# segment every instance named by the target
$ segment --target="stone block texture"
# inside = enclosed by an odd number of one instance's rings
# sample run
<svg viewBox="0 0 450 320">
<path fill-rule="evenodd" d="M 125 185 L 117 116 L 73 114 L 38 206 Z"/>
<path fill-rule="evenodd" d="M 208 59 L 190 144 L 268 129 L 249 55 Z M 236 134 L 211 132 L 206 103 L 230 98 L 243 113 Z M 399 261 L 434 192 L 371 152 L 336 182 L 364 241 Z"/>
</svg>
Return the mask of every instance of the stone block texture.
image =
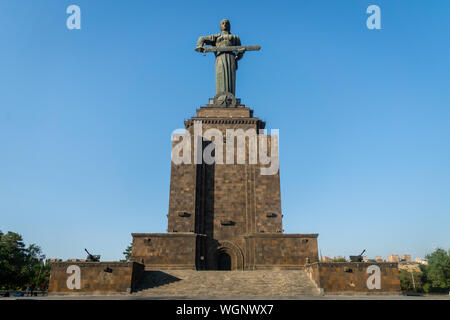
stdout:
<svg viewBox="0 0 450 320">
<path fill-rule="evenodd" d="M 311 279 L 315 282 L 317 286 L 321 288 L 325 294 L 400 294 L 401 292 L 398 268 L 397 263 L 351 263 L 339 262 L 333 263 L 322 262 L 309 265 L 305 267 Z M 380 283 L 381 285 L 379 289 L 367 287 L 367 281 L 371 274 L 367 273 L 368 266 L 377 265 L 380 269 Z"/>
<path fill-rule="evenodd" d="M 321 292 L 314 282 L 310 279 L 305 271 L 301 270 L 281 270 L 231 271 L 205 271 L 183 270 L 159 270 L 155 271 L 146 271 L 133 295 L 140 296 L 167 297 L 195 297 L 199 299 L 211 297 L 244 297 L 295 297 L 304 295 L 309 296 L 318 296 Z"/>
<path fill-rule="evenodd" d="M 132 250 L 133 260 L 153 268 L 193 269 L 196 270 L 196 249 L 201 237 L 203 236 L 192 233 L 178 233 L 156 234 L 143 233 L 132 234 L 133 238 Z"/>
<path fill-rule="evenodd" d="M 69 295 L 84 294 L 88 295 L 97 294 L 132 293 L 135 287 L 144 270 L 144 265 L 133 262 L 56 262 L 51 264 L 51 269 L 49 285 L 49 294 L 71 294 Z M 78 289 L 69 289 L 66 282 L 71 274 L 67 273 L 68 267 L 75 265 L 80 268 L 80 281 L 81 287 Z"/>
<path fill-rule="evenodd" d="M 301 234 L 289 235 L 283 234 L 281 204 L 280 178 L 279 170 L 272 175 L 261 175 L 262 164 L 250 162 L 249 155 L 255 141 L 247 137 L 244 144 L 240 144 L 237 138 L 227 134 L 227 129 L 255 130 L 256 133 L 265 128 L 265 122 L 253 116 L 253 111 L 242 105 L 230 108 L 208 106 L 197 109 L 197 115 L 185 122 L 185 128 L 190 134 L 191 144 L 190 163 L 176 164 L 172 162 L 171 171 L 167 234 L 133 234 L 132 260 L 144 264 L 147 270 L 158 268 L 210 270 L 226 269 L 239 270 L 298 268 L 308 262 L 318 262 L 317 241 L 317 234 Z M 215 143 L 216 164 L 194 163 L 194 147 L 197 143 L 201 152 L 211 143 L 215 142 L 216 138 L 212 136 L 199 141 L 198 136 L 204 136 L 206 129 L 215 128 L 225 137 L 224 143 Z M 234 151 L 234 162 L 230 164 L 226 156 L 227 148 Z M 270 156 L 272 140 L 270 135 L 267 139 L 267 152 Z M 217 163 L 218 150 L 223 150 L 223 163 Z M 245 155 L 245 161 L 238 163 L 238 153 Z M 259 148 L 256 138 L 256 152 L 262 152 Z M 201 122 L 201 133 L 196 129 Z M 180 142 L 174 140 L 173 145 Z"/>
</svg>

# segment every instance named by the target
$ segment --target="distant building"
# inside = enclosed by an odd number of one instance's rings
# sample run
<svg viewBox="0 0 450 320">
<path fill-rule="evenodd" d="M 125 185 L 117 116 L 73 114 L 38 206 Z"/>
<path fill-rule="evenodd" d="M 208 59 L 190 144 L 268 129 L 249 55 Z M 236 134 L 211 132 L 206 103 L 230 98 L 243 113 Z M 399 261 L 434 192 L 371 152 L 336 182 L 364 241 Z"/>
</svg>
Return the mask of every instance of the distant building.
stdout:
<svg viewBox="0 0 450 320">
<path fill-rule="evenodd" d="M 411 262 L 411 255 L 409 254 L 404 254 L 401 256 L 401 260 L 399 261 L 409 263 Z"/>
<path fill-rule="evenodd" d="M 384 259 L 380 256 L 376 256 L 375 259 L 376 262 L 379 263 L 384 262 Z"/>
<path fill-rule="evenodd" d="M 363 263 L 364 262 L 366 263 L 369 262 L 369 260 L 366 256 L 362 256 Z"/>
<path fill-rule="evenodd" d="M 327 256 L 323 256 L 321 259 L 321 262 L 331 262 L 333 259 Z"/>
<path fill-rule="evenodd" d="M 418 263 L 417 262 L 413 262 L 409 263 L 403 262 L 405 263 L 400 263 L 398 266 L 399 270 L 404 270 L 409 272 L 413 272 L 420 273 L 422 272 L 420 268 Z"/>
<path fill-rule="evenodd" d="M 427 265 L 428 265 L 428 261 L 426 259 L 420 258 L 416 258 L 415 261 L 420 264 Z"/>
<path fill-rule="evenodd" d="M 390 255 L 386 258 L 388 258 L 388 262 L 395 263 L 399 263 L 400 261 L 399 256 L 394 254 Z"/>
<path fill-rule="evenodd" d="M 71 258 L 72 259 L 67 259 L 67 262 L 86 262 L 86 261 L 85 259 L 81 259 Z"/>
<path fill-rule="evenodd" d="M 58 262 L 62 262 L 62 259 L 56 259 L 52 258 L 50 259 L 46 259 L 46 264 L 49 263 Z"/>
</svg>

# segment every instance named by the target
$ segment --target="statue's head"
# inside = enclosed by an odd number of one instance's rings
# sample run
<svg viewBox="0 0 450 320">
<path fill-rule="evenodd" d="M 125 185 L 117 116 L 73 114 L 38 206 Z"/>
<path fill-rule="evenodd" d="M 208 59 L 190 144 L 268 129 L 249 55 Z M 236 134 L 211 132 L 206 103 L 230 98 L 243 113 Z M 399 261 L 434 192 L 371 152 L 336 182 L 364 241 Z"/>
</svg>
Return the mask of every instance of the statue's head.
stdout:
<svg viewBox="0 0 450 320">
<path fill-rule="evenodd" d="M 226 31 L 230 32 L 230 24 L 229 20 L 225 19 L 223 19 L 220 23 L 221 32 L 222 31 Z"/>
</svg>

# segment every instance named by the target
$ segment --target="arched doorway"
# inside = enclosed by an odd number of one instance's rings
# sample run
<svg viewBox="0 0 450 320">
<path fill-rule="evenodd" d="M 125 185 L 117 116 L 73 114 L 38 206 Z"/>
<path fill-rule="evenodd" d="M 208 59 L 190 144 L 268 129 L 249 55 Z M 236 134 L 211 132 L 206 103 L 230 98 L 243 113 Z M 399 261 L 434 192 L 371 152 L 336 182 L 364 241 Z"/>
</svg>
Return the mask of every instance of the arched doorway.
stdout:
<svg viewBox="0 0 450 320">
<path fill-rule="evenodd" d="M 206 270 L 244 270 L 244 258 L 241 250 L 239 246 L 235 244 L 230 241 L 225 240 L 221 240 L 214 243 L 209 246 L 206 256 Z"/>
<path fill-rule="evenodd" d="M 227 253 L 223 251 L 218 253 L 218 259 L 217 264 L 218 266 L 218 270 L 227 271 L 231 271 L 232 266 L 231 259 L 230 255 Z"/>
</svg>

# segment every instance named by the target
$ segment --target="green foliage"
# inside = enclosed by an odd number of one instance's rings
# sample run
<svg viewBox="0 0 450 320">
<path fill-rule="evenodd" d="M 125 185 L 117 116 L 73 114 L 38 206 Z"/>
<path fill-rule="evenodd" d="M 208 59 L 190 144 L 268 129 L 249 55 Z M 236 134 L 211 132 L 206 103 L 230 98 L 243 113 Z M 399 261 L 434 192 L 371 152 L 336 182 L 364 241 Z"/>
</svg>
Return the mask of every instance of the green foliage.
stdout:
<svg viewBox="0 0 450 320">
<path fill-rule="evenodd" d="M 345 257 L 336 257 L 332 259 L 331 262 L 347 262 L 347 259 L 346 261 Z"/>
<path fill-rule="evenodd" d="M 39 287 L 42 283 L 47 282 L 48 284 L 49 272 L 49 266 L 43 266 L 43 260 L 45 257 L 42 253 L 40 247 L 34 244 L 29 245 L 27 248 L 25 245 L 22 236 L 13 232 L 9 232 L 5 234 L 0 231 L 0 286 L 3 287 L 17 288 L 26 286 L 28 284 L 34 284 Z"/>
<path fill-rule="evenodd" d="M 401 290 L 407 292 L 423 292 L 423 288 L 421 278 L 422 274 L 417 272 L 411 272 L 404 270 L 399 270 L 399 276 L 400 280 Z M 414 282 L 413 280 L 414 277 Z"/>
<path fill-rule="evenodd" d="M 430 293 L 448 293 L 450 289 L 450 251 L 445 251 L 444 249 L 438 248 L 432 253 L 425 256 L 428 261 L 428 265 L 419 264 L 420 272 L 409 272 L 405 270 L 399 270 L 399 275 L 402 291 L 411 291 Z M 413 284 L 412 277 L 414 275 L 414 282 Z M 416 287 L 414 291 L 414 283 Z"/>
<path fill-rule="evenodd" d="M 450 251 L 445 251 L 444 249 L 438 248 L 432 253 L 427 255 L 426 258 L 428 261 L 428 265 L 421 265 L 420 267 L 423 272 L 422 281 L 424 283 L 423 287 L 425 292 L 448 292 L 450 289 Z"/>
<path fill-rule="evenodd" d="M 123 253 L 124 256 L 126 261 L 130 261 L 131 260 L 132 248 L 132 244 L 130 244 L 125 250 Z"/>
</svg>

